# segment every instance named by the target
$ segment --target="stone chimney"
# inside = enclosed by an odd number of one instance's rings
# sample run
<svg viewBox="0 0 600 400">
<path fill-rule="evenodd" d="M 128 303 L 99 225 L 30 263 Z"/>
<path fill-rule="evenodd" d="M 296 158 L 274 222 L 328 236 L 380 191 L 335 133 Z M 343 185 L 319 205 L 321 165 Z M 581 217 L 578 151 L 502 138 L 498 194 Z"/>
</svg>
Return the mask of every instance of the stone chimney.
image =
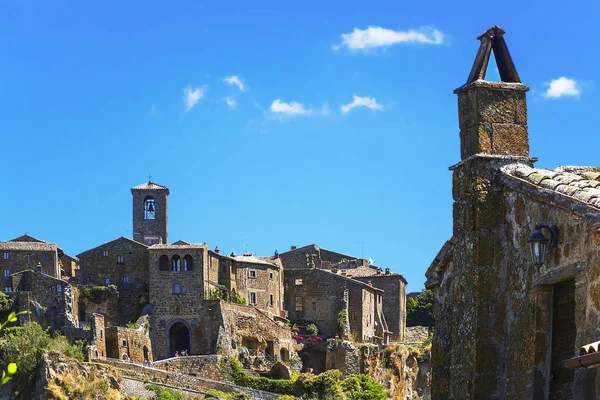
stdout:
<svg viewBox="0 0 600 400">
<path fill-rule="evenodd" d="M 464 160 L 476 154 L 516 156 L 529 157 L 526 94 L 529 88 L 522 84 L 503 37 L 505 31 L 497 26 L 493 26 L 477 38 L 481 43 L 471 71 L 466 83 L 453 92 L 458 95 L 461 151 L 461 159 Z M 502 82 L 490 82 L 485 80 L 486 72 L 492 50 L 494 55 L 500 76 Z"/>
</svg>

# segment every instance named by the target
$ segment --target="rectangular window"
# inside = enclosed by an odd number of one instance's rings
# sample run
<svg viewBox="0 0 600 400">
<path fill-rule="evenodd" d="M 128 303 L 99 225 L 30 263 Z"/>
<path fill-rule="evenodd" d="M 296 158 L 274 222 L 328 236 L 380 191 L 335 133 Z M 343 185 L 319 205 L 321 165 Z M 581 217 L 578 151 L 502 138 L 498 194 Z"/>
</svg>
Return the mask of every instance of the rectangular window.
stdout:
<svg viewBox="0 0 600 400">
<path fill-rule="evenodd" d="M 27 254 L 27 263 L 28 265 L 31 264 L 31 255 L 29 254 Z"/>
<path fill-rule="evenodd" d="M 104 330 L 100 329 L 100 339 L 104 338 L 103 337 L 103 331 Z"/>
<path fill-rule="evenodd" d="M 317 303 L 313 301 L 312 304 L 313 311 L 316 311 L 317 307 L 316 303 L 317 305 Z"/>
<path fill-rule="evenodd" d="M 251 306 L 252 305 L 256 305 L 257 303 L 257 294 L 254 292 L 249 292 L 249 297 Z"/>
<path fill-rule="evenodd" d="M 272 280 L 274 279 L 274 274 L 273 272 L 269 272 L 269 279 Z"/>
<path fill-rule="evenodd" d="M 12 287 L 9 286 L 4 288 L 5 293 L 11 293 L 12 291 Z"/>
<path fill-rule="evenodd" d="M 122 347 L 127 347 L 127 339 L 122 339 Z"/>
<path fill-rule="evenodd" d="M 44 275 L 49 275 L 48 271 L 44 271 Z"/>
<path fill-rule="evenodd" d="M 356 320 L 357 313 L 355 312 L 357 311 L 352 311 L 352 320 Z"/>
<path fill-rule="evenodd" d="M 10 271 L 9 269 L 5 269 L 4 272 L 4 277 L 10 277 Z"/>
<path fill-rule="evenodd" d="M 248 270 L 248 277 L 251 278 L 256 278 L 257 276 L 257 271 L 255 270 Z"/>
<path fill-rule="evenodd" d="M 303 311 L 303 297 L 299 296 L 296 296 L 295 301 L 295 311 Z"/>
<path fill-rule="evenodd" d="M 105 284 L 108 285 L 110 284 L 110 278 L 105 278 Z"/>
<path fill-rule="evenodd" d="M 303 285 L 303 280 L 301 279 L 295 279 L 295 285 L 298 286 Z"/>
<path fill-rule="evenodd" d="M 5 260 L 9 260 L 9 254 L 8 252 L 4 252 L 3 259 Z"/>
<path fill-rule="evenodd" d="M 47 262 L 49 259 L 49 255 L 47 253 L 43 253 L 42 256 L 42 261 Z"/>
<path fill-rule="evenodd" d="M 121 264 L 124 263 L 124 259 L 122 255 L 118 255 L 117 258 L 117 263 Z"/>
<path fill-rule="evenodd" d="M 270 306 L 273 307 L 274 305 L 274 295 L 272 294 L 269 295 Z"/>
<path fill-rule="evenodd" d="M 103 255 L 104 257 L 108 257 L 109 253 L 109 251 L 107 250 L 103 250 Z"/>
<path fill-rule="evenodd" d="M 128 276 L 124 276 L 123 279 L 123 283 L 129 283 L 129 281 Z"/>
<path fill-rule="evenodd" d="M 173 283 L 172 288 L 172 293 L 175 294 L 181 294 L 182 292 L 182 288 L 181 283 Z"/>
<path fill-rule="evenodd" d="M 61 284 L 57 284 L 57 291 L 58 293 L 62 293 L 62 286 Z"/>
</svg>

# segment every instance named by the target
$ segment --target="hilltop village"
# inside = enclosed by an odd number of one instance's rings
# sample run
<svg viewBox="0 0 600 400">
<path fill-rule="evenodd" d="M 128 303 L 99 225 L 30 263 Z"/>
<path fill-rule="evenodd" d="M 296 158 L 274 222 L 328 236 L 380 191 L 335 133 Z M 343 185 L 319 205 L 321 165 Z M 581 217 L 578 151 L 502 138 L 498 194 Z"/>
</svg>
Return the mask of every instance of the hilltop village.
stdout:
<svg viewBox="0 0 600 400">
<path fill-rule="evenodd" d="M 466 83 L 457 89 L 460 135 L 460 161 L 452 167 L 453 235 L 442 247 L 426 272 L 426 287 L 435 293 L 435 323 L 429 372 L 423 377 L 425 397 L 437 400 L 492 399 L 600 399 L 600 282 L 600 168 L 575 166 L 546 169 L 533 167 L 537 159 L 530 156 L 526 92 L 509 52 L 502 29 L 494 26 L 479 36 L 480 46 Z M 310 245 L 267 256 L 224 254 L 204 243 L 168 242 L 168 188 L 149 181 L 133 188 L 133 238 L 121 237 L 72 257 L 53 244 L 25 235 L 0 244 L 0 267 L 4 272 L 4 291 L 14 297 L 18 310 L 34 310 L 20 321 L 32 320 L 65 333 L 71 339 L 86 338 L 89 360 L 119 359 L 154 365 L 182 354 L 247 357 L 258 356 L 289 365 L 300 362 L 302 370 L 317 374 L 332 369 L 374 375 L 399 387 L 412 370 L 417 374 L 428 367 L 418 355 L 396 359 L 381 355 L 407 338 L 405 278 L 361 259 Z M 502 81 L 498 82 L 484 80 L 492 52 Z M 393 395 L 399 399 L 419 398 L 402 389 Z M 381 372 L 392 364 L 396 374 L 381 376 Z M 364 344 L 359 356 L 353 344 Z M 276 398 L 262 394 L 252 398 Z"/>
<path fill-rule="evenodd" d="M 211 250 L 206 243 L 194 244 L 181 240 L 169 244 L 168 229 L 168 188 L 152 181 L 131 188 L 133 203 L 133 238 L 120 237 L 92 248 L 73 257 L 56 245 L 25 235 L 0 243 L 0 266 L 4 275 L 4 292 L 12 294 L 18 311 L 34 310 L 32 314 L 21 316 L 22 321 L 33 321 L 63 332 L 71 339 L 84 338 L 88 340 L 88 359 L 119 359 L 144 364 L 181 355 L 236 355 L 240 352 L 286 363 L 293 359 L 301 360 L 303 370 L 318 373 L 329 369 L 342 367 L 327 357 L 327 338 L 350 339 L 357 343 L 371 343 L 381 346 L 404 338 L 406 282 L 402 275 L 372 265 L 366 260 L 324 249 L 313 244 L 268 256 L 224 254 L 216 247 Z"/>
</svg>

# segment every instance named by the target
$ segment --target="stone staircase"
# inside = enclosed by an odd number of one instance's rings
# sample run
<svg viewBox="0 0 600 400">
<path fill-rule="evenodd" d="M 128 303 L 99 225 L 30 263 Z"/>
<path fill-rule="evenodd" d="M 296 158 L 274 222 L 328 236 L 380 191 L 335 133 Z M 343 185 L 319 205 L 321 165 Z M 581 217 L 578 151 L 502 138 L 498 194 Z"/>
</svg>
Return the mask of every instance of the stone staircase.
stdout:
<svg viewBox="0 0 600 400">
<path fill-rule="evenodd" d="M 186 389 L 190 389 L 201 393 L 205 393 L 210 390 L 218 390 L 226 392 L 245 392 L 254 400 L 277 400 L 280 396 L 277 394 L 239 386 L 227 382 L 210 380 L 173 371 L 167 371 L 163 369 L 152 366 L 148 367 L 142 365 L 126 362 L 116 359 L 95 359 L 91 361 L 107 364 L 119 369 L 125 377 L 143 381 L 150 383 L 157 383 L 171 387 Z M 192 358 L 192 356 L 180 358 Z"/>
</svg>

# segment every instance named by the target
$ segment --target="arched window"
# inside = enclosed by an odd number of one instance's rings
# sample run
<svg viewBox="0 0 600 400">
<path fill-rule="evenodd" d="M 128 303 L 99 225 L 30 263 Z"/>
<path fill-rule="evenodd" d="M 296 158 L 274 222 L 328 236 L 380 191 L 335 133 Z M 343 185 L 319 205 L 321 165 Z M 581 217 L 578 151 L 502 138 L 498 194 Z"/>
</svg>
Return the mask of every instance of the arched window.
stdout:
<svg viewBox="0 0 600 400">
<path fill-rule="evenodd" d="M 144 219 L 149 220 L 154 220 L 155 218 L 155 211 L 156 211 L 154 199 L 150 196 L 147 196 L 144 201 Z"/>
<path fill-rule="evenodd" d="M 181 271 L 181 260 L 179 256 L 178 255 L 174 255 L 172 258 L 172 271 Z"/>
<path fill-rule="evenodd" d="M 161 255 L 159 259 L 159 270 L 164 271 L 168 271 L 169 269 L 169 259 L 167 255 Z"/>
<path fill-rule="evenodd" d="M 186 271 L 192 271 L 193 269 L 193 260 L 191 256 L 189 255 L 185 255 L 183 261 L 183 270 Z"/>
</svg>

